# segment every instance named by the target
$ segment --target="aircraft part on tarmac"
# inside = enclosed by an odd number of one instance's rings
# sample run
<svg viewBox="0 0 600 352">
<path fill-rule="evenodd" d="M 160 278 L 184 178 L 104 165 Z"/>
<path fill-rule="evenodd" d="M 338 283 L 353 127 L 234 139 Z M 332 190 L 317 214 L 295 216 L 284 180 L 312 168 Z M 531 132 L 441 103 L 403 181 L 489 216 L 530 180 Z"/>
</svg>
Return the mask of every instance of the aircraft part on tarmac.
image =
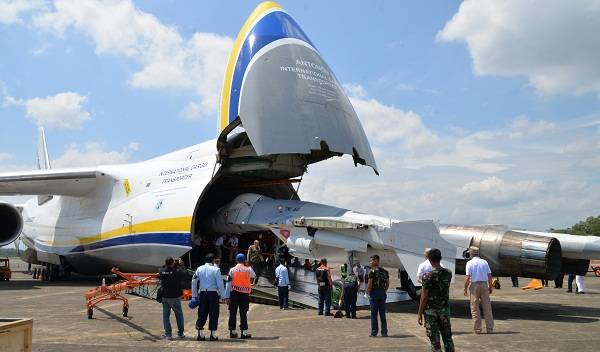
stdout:
<svg viewBox="0 0 600 352">
<path fill-rule="evenodd" d="M 472 238 L 471 245 L 479 247 L 481 257 L 487 260 L 494 276 L 515 276 L 554 279 L 561 271 L 561 247 L 559 241 L 554 238 L 533 235 L 511 230 L 504 226 L 487 226 L 479 227 L 475 226 L 441 225 L 440 230 L 442 236 L 456 234 L 466 235 Z M 464 259 L 469 259 L 467 252 L 465 250 Z"/>
<path fill-rule="evenodd" d="M 21 213 L 18 208 L 6 203 L 0 203 L 0 247 L 11 243 L 15 241 L 20 234 L 22 230 L 23 226 L 23 219 Z"/>
</svg>

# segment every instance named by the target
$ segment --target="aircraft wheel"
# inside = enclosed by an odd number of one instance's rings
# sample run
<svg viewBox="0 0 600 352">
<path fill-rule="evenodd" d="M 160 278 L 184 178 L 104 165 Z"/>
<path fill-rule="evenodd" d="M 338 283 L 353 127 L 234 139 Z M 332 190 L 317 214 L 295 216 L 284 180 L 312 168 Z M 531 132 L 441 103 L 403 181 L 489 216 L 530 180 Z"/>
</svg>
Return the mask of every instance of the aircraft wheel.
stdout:
<svg viewBox="0 0 600 352">
<path fill-rule="evenodd" d="M 123 314 L 122 312 L 123 317 L 127 317 L 128 315 L 128 307 L 123 307 Z"/>
<path fill-rule="evenodd" d="M 87 313 L 87 315 L 88 319 L 92 319 L 93 317 L 93 310 L 92 308 L 88 308 Z"/>
</svg>

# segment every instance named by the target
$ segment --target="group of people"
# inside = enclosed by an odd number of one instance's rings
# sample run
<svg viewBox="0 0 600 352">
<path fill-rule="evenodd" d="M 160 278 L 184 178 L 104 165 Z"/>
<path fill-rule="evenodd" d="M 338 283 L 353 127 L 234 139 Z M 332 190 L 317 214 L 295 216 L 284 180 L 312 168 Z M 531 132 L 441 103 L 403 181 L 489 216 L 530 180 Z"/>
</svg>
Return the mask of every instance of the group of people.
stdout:
<svg viewBox="0 0 600 352">
<path fill-rule="evenodd" d="M 205 259 L 205 264 L 197 268 L 193 276 L 191 284 L 192 292 L 192 298 L 188 304 L 191 309 L 198 309 L 198 318 L 196 323 L 197 341 L 205 341 L 207 337 L 204 332 L 204 328 L 208 319 L 210 332 L 208 339 L 212 341 L 218 341 L 217 331 L 219 316 L 219 305 L 220 301 L 228 305 L 229 311 L 228 326 L 231 338 L 249 339 L 247 315 L 249 308 L 250 297 L 252 282 L 256 276 L 254 270 L 246 264 L 246 256 L 242 253 L 238 253 L 235 258 L 237 264 L 229 270 L 225 286 L 219 267 L 213 254 L 206 254 Z M 172 328 L 170 322 L 170 311 L 174 312 L 177 324 L 179 338 L 184 338 L 184 320 L 180 300 L 182 292 L 181 282 L 184 274 L 181 268 L 181 261 L 168 257 L 165 261 L 165 266 L 160 269 L 159 276 L 161 283 L 161 292 L 163 311 L 164 338 L 172 340 Z M 240 335 L 236 330 L 238 311 L 240 318 Z"/>
<path fill-rule="evenodd" d="M 387 337 L 388 332 L 387 328 L 386 311 L 385 303 L 387 296 L 386 292 L 389 287 L 389 275 L 387 271 L 379 265 L 380 258 L 377 254 L 370 257 L 370 270 L 367 276 L 367 286 L 365 292 L 369 297 L 371 316 L 371 331 L 370 336 L 375 337 L 381 331 L 381 336 Z M 333 316 L 331 312 L 331 301 L 333 285 L 331 270 L 327 265 L 327 258 L 322 258 L 315 272 L 318 288 L 318 315 Z M 364 269 L 358 264 L 355 271 L 352 267 L 349 273 L 343 273 L 343 300 L 345 307 L 346 318 L 356 319 L 356 304 L 361 281 L 360 277 L 364 273 Z M 381 330 L 378 329 L 381 322 Z"/>
<path fill-rule="evenodd" d="M 208 254 L 204 265 L 197 268 L 192 280 L 192 299 L 188 305 L 193 309 L 199 306 L 196 327 L 198 331 L 197 340 L 205 341 L 204 327 L 208 319 L 210 333 L 207 338 L 212 341 L 218 340 L 216 333 L 218 324 L 220 300 L 229 306 L 229 317 L 228 326 L 231 338 L 249 339 L 247 315 L 252 284 L 255 284 L 260 263 L 264 261 L 259 243 L 255 241 L 248 251 L 248 259 L 242 252 L 235 255 L 236 264 L 228 272 L 225 285 L 214 255 Z M 445 351 L 454 351 L 450 321 L 449 288 L 453 273 L 442 266 L 440 249 L 431 248 L 425 251 L 426 260 L 418 267 L 417 278 L 422 287 L 417 320 L 418 324 L 425 326 L 433 351 L 441 351 L 442 342 Z M 380 266 L 378 254 L 370 257 L 370 267 L 368 273 L 359 264 L 348 271 L 342 269 L 343 297 L 347 318 L 356 318 L 356 302 L 361 281 L 366 280 L 365 294 L 369 296 L 371 324 L 370 336 L 375 337 L 380 333 L 385 338 L 388 334 L 385 303 L 387 296 L 386 292 L 390 284 L 388 272 Z M 466 275 L 464 283 L 464 295 L 469 297 L 474 333 L 482 334 L 482 316 L 485 322 L 485 333 L 493 334 L 494 322 L 490 298 L 493 288 L 491 270 L 487 261 L 479 257 L 478 247 L 469 247 L 470 259 L 466 264 Z M 178 330 L 177 337 L 185 338 L 183 316 L 180 300 L 182 275 L 181 260 L 168 257 L 160 271 L 165 338 L 172 339 L 171 325 L 169 319 L 171 309 L 175 314 Z M 333 284 L 331 269 L 327 265 L 327 259 L 323 258 L 315 269 L 319 297 L 318 315 L 331 316 L 331 303 Z M 290 283 L 287 257 L 279 256 L 279 265 L 275 270 L 275 281 L 278 291 L 280 309 L 289 309 L 289 293 Z M 240 317 L 240 334 L 235 330 L 238 312 Z M 577 281 L 581 293 L 585 292 L 585 286 Z M 569 277 L 569 292 L 574 278 Z"/>
</svg>

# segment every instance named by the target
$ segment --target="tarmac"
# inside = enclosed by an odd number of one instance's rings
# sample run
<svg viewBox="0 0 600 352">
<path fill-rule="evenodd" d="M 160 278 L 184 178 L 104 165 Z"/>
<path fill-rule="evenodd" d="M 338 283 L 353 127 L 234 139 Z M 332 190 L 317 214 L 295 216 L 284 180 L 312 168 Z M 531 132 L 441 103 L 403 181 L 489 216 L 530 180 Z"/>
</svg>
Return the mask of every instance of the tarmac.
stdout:
<svg viewBox="0 0 600 352">
<path fill-rule="evenodd" d="M 227 305 L 221 305 L 219 325 L 219 342 L 195 342 L 196 332 L 194 328 L 197 312 L 189 309 L 184 301 L 185 329 L 187 337 L 182 340 L 169 341 L 162 338 L 162 306 L 157 302 L 140 297 L 128 295 L 130 305 L 128 317 L 122 317 L 122 304 L 118 301 L 103 302 L 95 311 L 93 320 L 87 319 L 84 294 L 88 289 L 98 285 L 100 280 L 93 278 L 74 278 L 70 281 L 48 282 L 32 279 L 30 275 L 19 271 L 24 264 L 13 261 L 13 280 L 0 283 L 0 318 L 34 318 L 33 351 L 164 351 L 207 350 L 280 350 L 299 351 L 312 350 L 389 351 L 393 350 L 414 351 L 430 351 L 429 342 L 423 327 L 417 324 L 417 304 L 411 301 L 388 304 L 387 314 L 389 338 L 369 338 L 370 322 L 368 310 L 359 310 L 357 320 L 318 316 L 316 310 L 308 309 L 281 310 L 276 306 L 251 304 L 249 314 L 250 332 L 254 335 L 251 340 L 229 339 L 227 328 Z M 458 276 L 452 287 L 451 302 L 453 337 L 457 351 L 483 350 L 488 351 L 598 351 L 600 344 L 600 279 L 589 272 L 585 280 L 589 290 L 584 296 L 566 292 L 566 277 L 563 289 L 555 289 L 551 280 L 550 287 L 535 291 L 513 288 L 509 278 L 501 278 L 502 289 L 493 291 L 492 301 L 495 324 L 494 334 L 473 335 L 473 327 L 467 298 L 462 295 L 463 276 Z M 520 283 L 523 287 L 529 280 L 520 278 Z M 176 331 L 174 316 L 171 323 Z"/>
</svg>

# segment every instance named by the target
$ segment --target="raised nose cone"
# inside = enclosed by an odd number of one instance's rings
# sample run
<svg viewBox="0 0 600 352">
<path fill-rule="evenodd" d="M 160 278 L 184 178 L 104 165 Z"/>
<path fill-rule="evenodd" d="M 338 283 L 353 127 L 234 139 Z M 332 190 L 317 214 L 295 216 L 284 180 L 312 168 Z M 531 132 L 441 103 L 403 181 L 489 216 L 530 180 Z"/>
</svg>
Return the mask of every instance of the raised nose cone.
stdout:
<svg viewBox="0 0 600 352">
<path fill-rule="evenodd" d="M 226 158 L 226 135 L 237 126 L 242 125 L 255 151 L 258 156 L 289 154 L 302 155 L 308 164 L 334 156 L 348 154 L 354 158 L 354 162 L 370 166 L 377 172 L 375 160 L 362 126 L 347 96 L 332 71 L 308 37 L 292 17 L 274 2 L 264 2 L 257 7 L 244 24 L 235 42 L 226 71 L 221 102 L 219 151 Z"/>
</svg>

